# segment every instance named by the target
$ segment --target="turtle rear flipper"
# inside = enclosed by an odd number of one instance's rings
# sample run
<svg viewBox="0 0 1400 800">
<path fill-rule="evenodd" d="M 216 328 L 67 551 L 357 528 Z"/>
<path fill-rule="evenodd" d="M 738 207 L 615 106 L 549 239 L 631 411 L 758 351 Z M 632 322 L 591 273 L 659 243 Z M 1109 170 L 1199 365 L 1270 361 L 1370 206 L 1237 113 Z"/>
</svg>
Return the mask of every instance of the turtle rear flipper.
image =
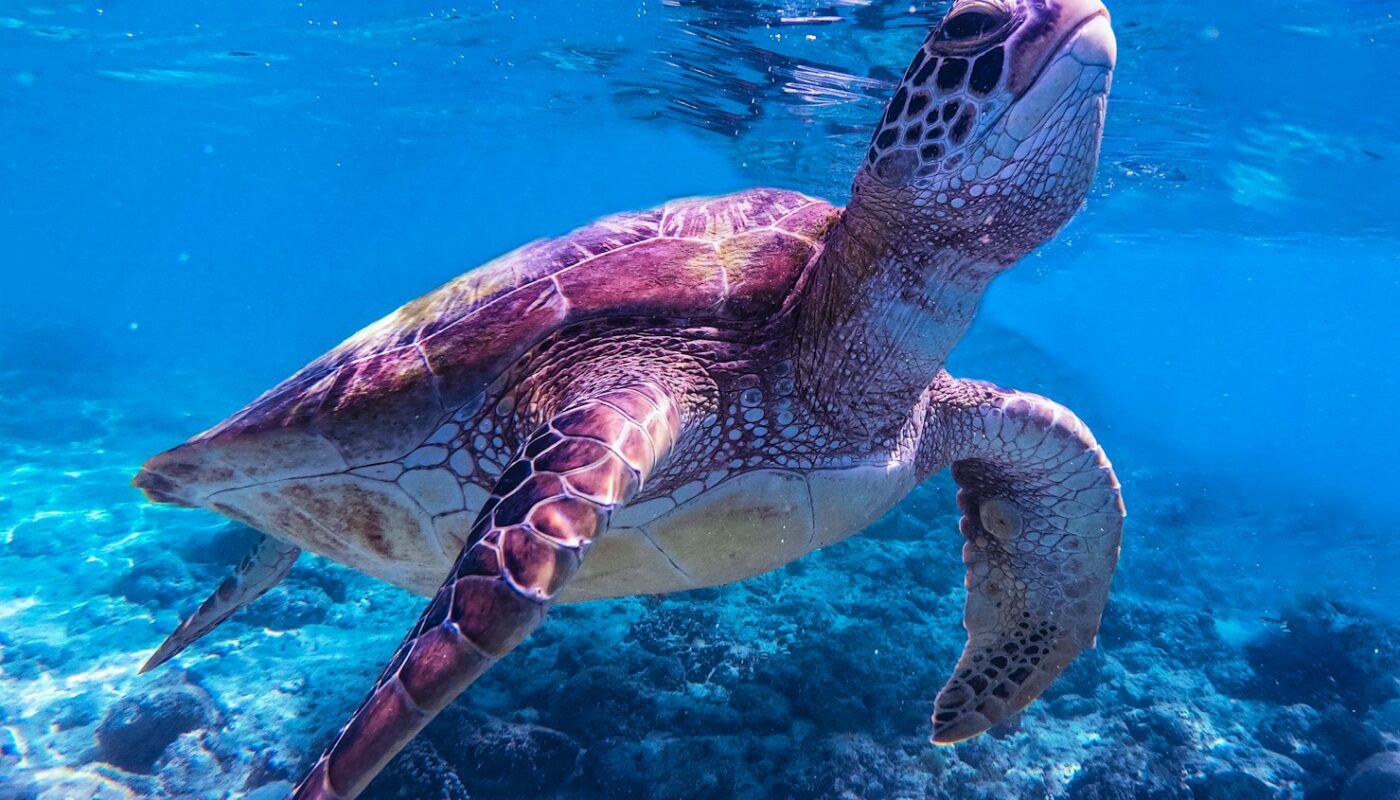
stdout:
<svg viewBox="0 0 1400 800">
<path fill-rule="evenodd" d="M 561 590 L 577 571 L 588 545 L 606 530 L 613 510 L 629 502 L 676 442 L 680 425 L 678 405 L 669 393 L 652 382 L 641 382 L 573 403 L 535 431 L 498 480 L 452 570 L 423 615 L 400 646 L 369 695 L 293 793 L 295 800 L 348 800 L 358 795 L 399 750 L 451 701 L 537 627 Z"/>
<path fill-rule="evenodd" d="M 140 673 L 145 673 L 161 665 L 232 616 L 236 611 L 252 602 L 275 586 L 288 574 L 300 553 L 300 548 L 262 534 L 258 541 L 232 572 L 197 610 L 182 622 L 140 669 Z"/>
<path fill-rule="evenodd" d="M 955 672 L 936 698 L 933 741 L 952 745 L 981 733 L 1021 712 L 1064 671 L 1080 651 L 1094 643 L 1118 558 L 1124 514 L 1119 484 L 1105 455 L 1086 427 L 1068 410 L 1045 398 L 942 376 L 939 388 L 946 400 L 937 407 L 928 434 L 941 444 L 959 487 L 967 594 L 964 621 L 969 637 Z"/>
</svg>

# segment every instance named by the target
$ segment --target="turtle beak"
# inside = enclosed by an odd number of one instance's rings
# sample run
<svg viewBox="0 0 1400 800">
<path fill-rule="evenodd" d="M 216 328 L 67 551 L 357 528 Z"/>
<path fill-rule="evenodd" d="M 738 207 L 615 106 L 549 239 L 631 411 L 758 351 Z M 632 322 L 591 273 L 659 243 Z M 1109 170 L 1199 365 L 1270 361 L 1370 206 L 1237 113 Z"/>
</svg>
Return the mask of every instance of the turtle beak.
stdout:
<svg viewBox="0 0 1400 800">
<path fill-rule="evenodd" d="M 1100 0 L 1066 0 L 1048 13 L 1048 17 L 1038 23 L 1043 29 L 1040 36 L 1029 36 L 1017 58 L 1027 58 L 1033 66 L 1013 77 L 1011 87 L 1017 98 L 1005 121 L 1007 132 L 1020 142 L 1029 137 L 1040 127 L 1066 94 L 1080 87 L 1084 90 L 1106 94 L 1117 53 L 1116 40 L 1107 10 Z M 1086 83 L 1086 74 L 1098 73 Z"/>
<path fill-rule="evenodd" d="M 1100 67 L 1110 70 L 1116 66 L 1117 49 L 1116 38 L 1112 28 L 1110 15 L 1106 7 L 1096 1 L 1084 4 L 1097 8 L 1090 11 L 1076 27 L 1071 35 L 1069 50 L 1070 55 L 1086 67 Z"/>
<path fill-rule="evenodd" d="M 1070 54 L 1085 67 L 1093 66 L 1110 70 L 1115 66 L 1117 50 L 1108 10 L 1101 0 L 1060 0 L 1032 8 L 1016 43 L 1012 76 L 1008 88 L 1018 97 L 1024 94 L 1061 58 Z"/>
</svg>

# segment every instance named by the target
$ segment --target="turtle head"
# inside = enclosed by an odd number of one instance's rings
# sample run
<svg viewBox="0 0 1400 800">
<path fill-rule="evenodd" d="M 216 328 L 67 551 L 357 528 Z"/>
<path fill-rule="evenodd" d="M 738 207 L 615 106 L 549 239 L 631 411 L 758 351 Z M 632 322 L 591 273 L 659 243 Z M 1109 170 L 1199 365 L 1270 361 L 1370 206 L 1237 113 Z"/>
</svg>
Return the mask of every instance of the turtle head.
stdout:
<svg viewBox="0 0 1400 800">
<path fill-rule="evenodd" d="M 952 249 L 973 260 L 1001 270 L 1058 233 L 1080 207 L 1090 187 L 1098 157 L 1106 100 L 1116 56 L 1116 41 L 1102 0 L 957 0 L 921 46 L 884 114 L 853 187 L 852 208 L 868 209 L 889 235 L 920 241 L 928 248 Z"/>
</svg>

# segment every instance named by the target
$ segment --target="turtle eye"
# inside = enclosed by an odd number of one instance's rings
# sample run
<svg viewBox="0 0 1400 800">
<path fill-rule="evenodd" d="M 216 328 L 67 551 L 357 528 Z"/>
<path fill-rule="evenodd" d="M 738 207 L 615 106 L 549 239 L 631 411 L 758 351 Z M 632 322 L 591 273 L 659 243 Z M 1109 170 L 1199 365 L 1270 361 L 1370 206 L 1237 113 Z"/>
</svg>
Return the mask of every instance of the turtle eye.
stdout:
<svg viewBox="0 0 1400 800">
<path fill-rule="evenodd" d="M 969 10 L 945 20 L 939 31 L 939 39 L 946 41 L 964 41 L 980 38 L 1000 28 L 1004 21 L 1004 16 L 981 10 Z"/>
</svg>

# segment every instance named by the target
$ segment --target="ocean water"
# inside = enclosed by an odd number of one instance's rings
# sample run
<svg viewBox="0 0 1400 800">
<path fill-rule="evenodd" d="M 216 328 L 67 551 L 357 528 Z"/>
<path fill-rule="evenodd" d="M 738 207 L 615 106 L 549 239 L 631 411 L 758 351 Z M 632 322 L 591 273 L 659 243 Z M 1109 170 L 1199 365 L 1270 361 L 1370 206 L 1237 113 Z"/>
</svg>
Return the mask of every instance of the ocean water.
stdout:
<svg viewBox="0 0 1400 800">
<path fill-rule="evenodd" d="M 936 749 L 926 741 L 933 698 L 961 648 L 962 569 L 951 480 L 938 477 L 862 535 L 760 578 L 716 589 L 560 607 L 531 639 L 457 701 L 367 791 L 370 798 L 969 798 L 1382 800 L 1400 797 L 1400 413 L 1400 213 L 1400 7 L 1392 0 L 1111 0 L 1120 50 L 1098 178 L 1084 211 L 1061 235 L 996 282 L 951 371 L 1056 397 L 1089 422 L 1117 466 L 1129 510 L 1122 559 L 1098 643 L 1020 718 L 964 745 Z M 725 0 L 417 2 L 0 3 L 0 798 L 282 797 L 356 706 L 423 604 L 419 598 L 308 554 L 280 586 L 156 673 L 136 675 L 142 661 L 243 554 L 254 534 L 211 513 L 149 504 L 128 483 L 144 459 L 209 426 L 391 308 L 509 249 L 610 213 L 765 184 L 842 201 L 893 83 L 947 3 Z"/>
</svg>

